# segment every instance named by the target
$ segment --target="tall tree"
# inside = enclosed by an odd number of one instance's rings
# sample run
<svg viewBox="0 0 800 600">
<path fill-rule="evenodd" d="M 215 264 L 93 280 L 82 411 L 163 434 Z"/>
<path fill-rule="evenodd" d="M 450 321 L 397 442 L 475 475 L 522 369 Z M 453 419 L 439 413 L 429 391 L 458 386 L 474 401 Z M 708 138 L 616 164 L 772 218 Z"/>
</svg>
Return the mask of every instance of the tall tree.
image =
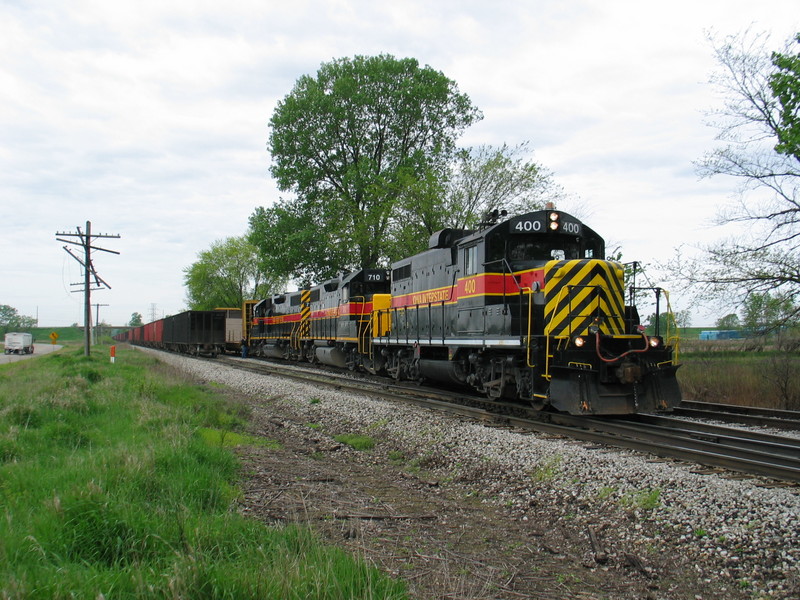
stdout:
<svg viewBox="0 0 800 600">
<path fill-rule="evenodd" d="M 753 333 L 758 334 L 770 333 L 777 330 L 782 326 L 798 320 L 793 316 L 797 314 L 797 309 L 787 297 L 773 295 L 768 292 L 763 293 L 755 293 L 748 296 L 744 303 L 742 325 Z"/>
<path fill-rule="evenodd" d="M 714 325 L 719 329 L 728 330 L 738 329 L 741 325 L 739 317 L 736 313 L 731 313 L 719 318 Z"/>
<path fill-rule="evenodd" d="M 786 53 L 773 53 L 772 61 L 778 71 L 770 78 L 770 86 L 774 95 L 778 99 L 780 119 L 776 131 L 779 142 L 774 149 L 780 153 L 788 155 L 800 161 L 800 52 L 794 54 Z M 796 36 L 795 41 L 800 45 L 800 33 Z"/>
<path fill-rule="evenodd" d="M 444 203 L 445 211 L 453 216 L 449 226 L 459 228 L 470 228 L 475 226 L 487 212 L 497 209 L 504 209 L 510 214 L 518 214 L 543 208 L 547 201 L 555 201 L 564 196 L 562 189 L 554 183 L 551 171 L 530 159 L 530 142 L 524 142 L 512 148 L 505 144 L 498 148 L 488 145 L 467 149 L 459 153 L 448 180 Z"/>
<path fill-rule="evenodd" d="M 429 179 L 422 179 L 404 188 L 397 217 L 398 226 L 394 229 L 395 254 L 398 258 L 424 249 L 431 234 L 443 228 L 467 229 L 474 228 L 491 210 L 504 209 L 510 214 L 519 214 L 544 207 L 547 201 L 563 198 L 563 190 L 554 182 L 551 171 L 531 160 L 530 143 L 524 142 L 514 147 L 503 144 L 500 148 L 487 145 L 459 150 L 443 171 L 431 171 Z"/>
<path fill-rule="evenodd" d="M 9 305 L 0 305 L 0 334 L 19 329 L 29 329 L 36 326 L 37 321 L 35 317 L 20 315 L 17 309 Z"/>
<path fill-rule="evenodd" d="M 270 276 L 263 270 L 255 248 L 243 237 L 232 237 L 214 243 L 209 250 L 199 253 L 197 261 L 184 269 L 188 305 L 191 310 L 209 310 L 222 307 L 240 307 L 246 299 L 261 298 L 281 290 L 285 284 L 285 279 Z"/>
<path fill-rule="evenodd" d="M 431 179 L 431 173 L 442 169 L 455 150 L 455 141 L 464 129 L 483 117 L 467 96 L 459 92 L 455 83 L 429 66 L 421 67 L 415 59 L 381 55 L 338 59 L 321 65 L 315 77 L 301 76 L 291 92 L 278 105 L 270 121 L 269 147 L 273 161 L 271 172 L 282 191 L 295 193 L 296 200 L 281 201 L 276 208 L 257 210 L 251 217 L 252 240 L 264 251 L 272 246 L 275 234 L 285 230 L 282 218 L 307 230 L 297 236 L 332 244 L 325 249 L 336 257 L 337 265 L 325 264 L 306 268 L 306 276 L 317 278 L 328 276 L 343 268 L 372 267 L 388 261 L 384 245 L 396 223 L 397 200 L 409 188 Z"/>
<path fill-rule="evenodd" d="M 701 298 L 734 300 L 741 304 L 748 296 L 773 291 L 791 301 L 800 294 L 800 149 L 797 143 L 798 121 L 799 54 L 791 49 L 791 41 L 782 52 L 771 53 L 767 47 L 768 36 L 746 33 L 726 38 L 722 43 L 712 40 L 720 70 L 711 80 L 721 90 L 726 98 L 723 108 L 715 112 L 710 124 L 718 129 L 719 146 L 698 162 L 698 172 L 705 177 L 723 175 L 740 181 L 738 200 L 718 215 L 718 224 L 739 224 L 744 233 L 702 248 L 702 254 L 694 259 L 679 258 L 671 264 L 673 272 L 692 286 Z"/>
</svg>

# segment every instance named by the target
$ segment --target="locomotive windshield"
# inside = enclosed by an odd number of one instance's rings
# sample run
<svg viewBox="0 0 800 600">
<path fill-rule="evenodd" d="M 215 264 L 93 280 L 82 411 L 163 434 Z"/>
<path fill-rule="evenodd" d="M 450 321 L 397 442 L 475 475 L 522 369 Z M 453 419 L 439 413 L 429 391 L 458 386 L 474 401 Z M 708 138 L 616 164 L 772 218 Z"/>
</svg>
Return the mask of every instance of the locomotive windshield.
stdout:
<svg viewBox="0 0 800 600">
<path fill-rule="evenodd" d="M 523 268 L 527 265 L 540 265 L 548 261 L 559 260 L 604 259 L 604 241 L 595 232 L 570 215 L 558 211 L 546 210 L 525 214 L 500 224 L 486 236 L 487 246 L 486 256 L 487 264 L 494 263 L 494 268 L 498 267 L 500 262 L 506 261 L 518 268 Z"/>
<path fill-rule="evenodd" d="M 514 262 L 524 261 L 522 262 L 559 260 L 583 258 L 580 241 L 570 241 L 561 236 L 554 239 L 542 239 L 538 235 L 536 238 L 516 237 L 508 240 L 508 246 L 506 254 L 509 261 Z"/>
</svg>

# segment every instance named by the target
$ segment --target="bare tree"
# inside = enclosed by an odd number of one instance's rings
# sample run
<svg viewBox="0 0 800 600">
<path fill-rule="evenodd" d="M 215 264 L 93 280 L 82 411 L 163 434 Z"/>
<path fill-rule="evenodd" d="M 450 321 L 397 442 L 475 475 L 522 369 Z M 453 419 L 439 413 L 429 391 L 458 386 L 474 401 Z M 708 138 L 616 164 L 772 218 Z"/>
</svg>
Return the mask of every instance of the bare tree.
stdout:
<svg viewBox="0 0 800 600">
<path fill-rule="evenodd" d="M 785 67 L 781 59 L 795 60 L 791 53 L 793 42 L 787 42 L 780 52 L 771 52 L 769 35 L 746 32 L 720 40 L 711 38 L 719 68 L 710 81 L 725 97 L 723 107 L 710 114 L 709 124 L 718 130 L 718 146 L 696 163 L 701 177 L 724 175 L 739 180 L 738 193 L 734 202 L 718 214 L 718 225 L 739 224 L 744 233 L 702 248 L 701 256 L 686 259 L 681 252 L 669 267 L 680 280 L 691 285 L 701 299 L 727 299 L 739 303 L 752 294 L 769 292 L 793 300 L 800 292 L 800 159 L 795 146 L 780 143 L 789 125 L 796 126 L 797 110 L 787 103 L 787 96 L 776 92 L 778 80 L 783 85 L 797 83 L 797 72 Z"/>
</svg>

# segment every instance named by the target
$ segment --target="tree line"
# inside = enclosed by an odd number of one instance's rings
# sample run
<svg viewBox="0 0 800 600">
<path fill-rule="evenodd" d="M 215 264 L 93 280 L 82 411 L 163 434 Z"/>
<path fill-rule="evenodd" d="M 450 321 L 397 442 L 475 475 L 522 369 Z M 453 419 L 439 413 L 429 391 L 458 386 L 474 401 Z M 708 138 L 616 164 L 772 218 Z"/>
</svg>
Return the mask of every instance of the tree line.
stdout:
<svg viewBox="0 0 800 600">
<path fill-rule="evenodd" d="M 17 309 L 9 305 L 0 305 L 0 333 L 4 334 L 10 332 L 21 330 L 29 330 L 37 325 L 37 318 L 28 316 L 21 315 Z"/>
</svg>

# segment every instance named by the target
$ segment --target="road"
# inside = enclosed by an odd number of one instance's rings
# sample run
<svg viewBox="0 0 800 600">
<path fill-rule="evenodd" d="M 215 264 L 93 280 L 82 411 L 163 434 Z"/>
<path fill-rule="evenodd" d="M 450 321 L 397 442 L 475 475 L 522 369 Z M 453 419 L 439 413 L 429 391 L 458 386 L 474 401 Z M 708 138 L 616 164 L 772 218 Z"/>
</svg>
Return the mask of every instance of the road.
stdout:
<svg viewBox="0 0 800 600">
<path fill-rule="evenodd" d="M 34 344 L 34 354 L 21 355 L 11 354 L 6 355 L 5 353 L 0 354 L 0 364 L 5 364 L 22 360 L 24 360 L 47 354 L 62 348 L 62 345 L 55 345 L 47 343 L 42 343 L 38 344 Z"/>
</svg>

